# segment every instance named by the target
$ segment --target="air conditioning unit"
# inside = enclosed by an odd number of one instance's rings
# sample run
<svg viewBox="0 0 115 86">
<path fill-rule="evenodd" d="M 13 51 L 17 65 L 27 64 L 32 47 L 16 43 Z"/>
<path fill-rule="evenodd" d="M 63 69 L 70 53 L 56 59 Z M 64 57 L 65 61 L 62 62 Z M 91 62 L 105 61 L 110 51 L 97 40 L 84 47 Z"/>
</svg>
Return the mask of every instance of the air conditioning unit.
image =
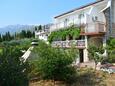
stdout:
<svg viewBox="0 0 115 86">
<path fill-rule="evenodd" d="M 93 22 L 98 21 L 98 17 L 97 16 L 93 16 L 95 17 L 92 17 L 92 21 L 95 21 Z"/>
</svg>

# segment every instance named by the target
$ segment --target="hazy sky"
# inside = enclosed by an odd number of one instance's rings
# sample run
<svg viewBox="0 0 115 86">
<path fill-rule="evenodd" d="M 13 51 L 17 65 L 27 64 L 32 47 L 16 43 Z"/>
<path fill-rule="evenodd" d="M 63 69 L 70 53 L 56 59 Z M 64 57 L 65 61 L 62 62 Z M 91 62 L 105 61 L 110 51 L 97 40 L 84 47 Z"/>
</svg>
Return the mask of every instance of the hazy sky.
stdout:
<svg viewBox="0 0 115 86">
<path fill-rule="evenodd" d="M 6 26 L 6 25 L 23 24 L 43 24 L 52 23 L 53 19 L 53 17 L 64 12 L 68 11 L 72 9 L 91 2 L 96 1 L 94 0 L 0 0 L 0 27 Z"/>
</svg>

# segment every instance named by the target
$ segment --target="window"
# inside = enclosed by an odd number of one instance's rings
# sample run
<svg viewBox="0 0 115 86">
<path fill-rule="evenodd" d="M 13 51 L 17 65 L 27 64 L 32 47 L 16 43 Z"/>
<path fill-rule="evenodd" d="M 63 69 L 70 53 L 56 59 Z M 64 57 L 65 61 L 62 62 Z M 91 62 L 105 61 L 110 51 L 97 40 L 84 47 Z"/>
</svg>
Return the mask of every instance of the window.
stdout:
<svg viewBox="0 0 115 86">
<path fill-rule="evenodd" d="M 66 18 L 64 21 L 64 27 L 67 27 L 67 24 L 69 20 Z"/>
<path fill-rule="evenodd" d="M 84 17 L 84 16 L 83 12 L 82 14 L 79 14 L 78 18 L 80 19 Z"/>
</svg>

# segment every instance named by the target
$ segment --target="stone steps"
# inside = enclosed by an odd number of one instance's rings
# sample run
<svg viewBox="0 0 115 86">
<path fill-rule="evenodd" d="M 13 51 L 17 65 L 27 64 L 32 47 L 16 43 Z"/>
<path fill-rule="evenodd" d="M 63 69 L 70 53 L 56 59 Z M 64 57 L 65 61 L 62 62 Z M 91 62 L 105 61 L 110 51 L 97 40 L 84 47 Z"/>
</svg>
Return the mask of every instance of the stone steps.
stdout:
<svg viewBox="0 0 115 86">
<path fill-rule="evenodd" d="M 95 68 L 95 63 L 93 62 L 83 62 L 85 63 L 80 63 L 80 67 L 86 67 L 91 68 Z"/>
</svg>

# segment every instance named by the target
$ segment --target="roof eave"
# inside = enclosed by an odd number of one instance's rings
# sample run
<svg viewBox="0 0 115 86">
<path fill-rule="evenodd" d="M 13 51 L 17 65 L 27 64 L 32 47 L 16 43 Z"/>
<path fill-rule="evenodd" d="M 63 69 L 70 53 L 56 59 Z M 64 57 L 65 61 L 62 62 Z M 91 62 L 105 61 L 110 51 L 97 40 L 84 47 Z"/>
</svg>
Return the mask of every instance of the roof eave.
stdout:
<svg viewBox="0 0 115 86">
<path fill-rule="evenodd" d="M 80 7 L 78 8 L 76 8 L 67 12 L 66 12 L 54 17 L 55 18 L 61 17 L 62 16 L 73 12 L 77 10 L 83 9 L 84 8 L 98 3 L 103 1 L 105 0 L 101 0 L 91 3 L 88 4 Z"/>
</svg>

